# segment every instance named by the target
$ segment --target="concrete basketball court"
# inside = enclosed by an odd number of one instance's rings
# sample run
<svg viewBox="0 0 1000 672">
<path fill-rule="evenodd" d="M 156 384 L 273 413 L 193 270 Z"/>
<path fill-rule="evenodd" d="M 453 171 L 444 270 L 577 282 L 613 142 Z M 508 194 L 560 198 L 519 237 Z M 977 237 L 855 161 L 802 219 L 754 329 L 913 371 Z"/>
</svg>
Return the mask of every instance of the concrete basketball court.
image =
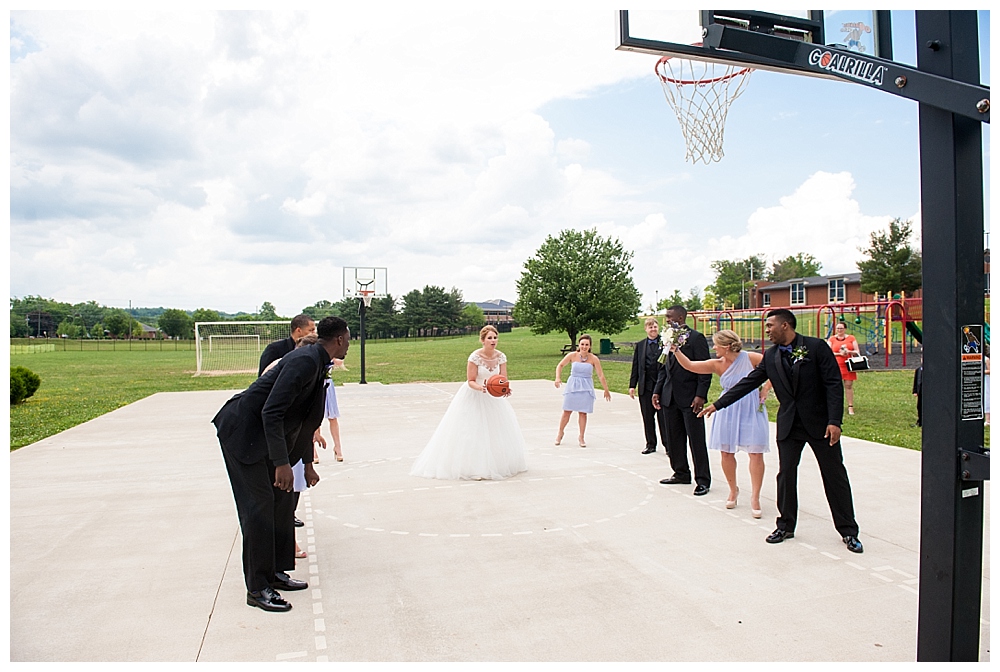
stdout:
<svg viewBox="0 0 1000 672">
<path fill-rule="evenodd" d="M 662 486 L 657 482 L 671 473 L 664 453 L 644 455 L 638 403 L 619 393 L 594 409 L 584 449 L 575 445 L 575 416 L 562 446 L 552 445 L 562 400 L 550 381 L 515 381 L 512 399 L 528 446 L 528 472 L 501 482 L 434 481 L 407 474 L 460 383 L 347 386 L 338 388 L 345 462 L 335 463 L 331 450 L 321 454 L 319 486 L 303 494 L 297 514 L 307 523 L 296 535 L 309 554 L 293 575 L 311 582 L 306 591 L 283 593 L 295 606 L 289 614 L 268 613 L 245 606 L 237 515 L 211 418 L 232 392 L 160 393 L 10 454 L 11 661 L 914 661 L 916 650 L 920 453 L 846 437 L 844 448 L 865 553 L 849 554 L 833 527 L 814 458 L 807 448 L 800 470 L 800 517 L 795 538 L 773 547 L 763 540 L 774 529 L 776 453 L 767 455 L 762 520 L 750 517 L 747 457 L 738 459 L 742 495 L 736 510 L 724 509 L 727 490 L 716 453 L 711 455 L 714 482 L 711 494 L 696 499 L 690 486 Z M 986 538 L 981 658 L 989 661 L 989 548 Z"/>
</svg>

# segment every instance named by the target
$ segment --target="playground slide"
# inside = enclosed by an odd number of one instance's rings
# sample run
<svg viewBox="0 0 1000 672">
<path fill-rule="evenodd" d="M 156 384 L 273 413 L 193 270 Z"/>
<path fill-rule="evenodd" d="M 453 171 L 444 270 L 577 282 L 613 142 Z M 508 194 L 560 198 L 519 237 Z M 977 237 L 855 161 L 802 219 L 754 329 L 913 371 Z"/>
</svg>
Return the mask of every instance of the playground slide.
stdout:
<svg viewBox="0 0 1000 672">
<path fill-rule="evenodd" d="M 906 321 L 906 329 L 911 335 L 918 343 L 922 343 L 922 332 L 915 322 L 911 321 Z"/>
</svg>

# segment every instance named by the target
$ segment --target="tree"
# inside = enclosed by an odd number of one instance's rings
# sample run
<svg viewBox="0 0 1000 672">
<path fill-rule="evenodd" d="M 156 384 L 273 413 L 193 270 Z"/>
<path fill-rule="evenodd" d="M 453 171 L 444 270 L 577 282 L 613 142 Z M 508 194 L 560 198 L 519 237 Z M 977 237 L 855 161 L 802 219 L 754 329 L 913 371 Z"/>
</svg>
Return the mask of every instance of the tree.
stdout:
<svg viewBox="0 0 1000 672">
<path fill-rule="evenodd" d="M 712 262 L 711 267 L 716 273 L 715 283 L 712 287 L 716 300 L 724 305 L 743 307 L 749 305 L 749 293 L 755 279 L 759 280 L 765 277 L 767 272 L 767 263 L 763 255 L 755 255 L 743 260 L 718 260 Z"/>
<path fill-rule="evenodd" d="M 158 323 L 158 327 L 168 336 L 174 338 L 193 338 L 193 319 L 185 312 L 178 309 L 167 309 L 159 316 Z"/>
<path fill-rule="evenodd" d="M 703 310 L 703 301 L 697 287 L 692 287 L 689 296 L 683 303 L 683 304 L 688 311 Z"/>
<path fill-rule="evenodd" d="M 428 285 L 424 287 L 423 291 L 413 290 L 404 296 L 403 323 L 417 335 L 433 334 L 435 330 L 445 332 L 463 326 L 461 316 L 463 299 L 461 291 L 454 287 L 448 292 L 442 287 Z"/>
<path fill-rule="evenodd" d="M 10 338 L 20 338 L 27 337 L 29 333 L 29 327 L 25 316 L 21 315 L 19 316 L 11 310 L 10 317 Z"/>
<path fill-rule="evenodd" d="M 117 308 L 108 310 L 104 317 L 104 326 L 113 336 L 118 338 L 129 335 L 132 330 L 132 319 L 126 311 Z"/>
<path fill-rule="evenodd" d="M 339 316 L 338 305 L 326 300 L 321 300 L 313 304 L 302 309 L 301 313 L 311 317 L 317 322 L 323 318 L 329 316 Z"/>
<path fill-rule="evenodd" d="M 714 292 L 713 286 L 710 285 L 705 287 L 702 302 L 702 310 L 715 310 L 719 307 L 718 300 Z"/>
<path fill-rule="evenodd" d="M 816 276 L 820 274 L 823 265 L 812 256 L 801 252 L 793 256 L 789 256 L 774 263 L 767 279 L 771 281 L 778 282 L 795 278 L 803 278 Z"/>
<path fill-rule="evenodd" d="M 620 332 L 630 324 L 641 307 L 641 296 L 631 277 L 633 253 L 625 250 L 619 240 L 600 237 L 595 229 L 583 231 L 562 230 L 557 237 L 548 236 L 533 256 L 524 262 L 524 269 L 517 283 L 518 298 L 514 310 L 515 319 L 529 326 L 534 333 L 543 334 L 555 331 L 565 331 L 574 347 L 579 333 L 587 329 L 609 334 Z"/>
<path fill-rule="evenodd" d="M 256 320 L 267 321 L 275 321 L 285 319 L 277 315 L 275 306 L 268 301 L 264 301 L 259 310 L 256 316 Z"/>
<path fill-rule="evenodd" d="M 911 292 L 922 287 L 922 254 L 910 246 L 912 227 L 911 221 L 895 218 L 889 225 L 887 232 L 873 232 L 870 237 L 870 246 L 860 251 L 869 259 L 860 261 L 857 265 L 861 273 L 861 291 L 870 294 L 886 293 L 891 296 L 903 292 Z"/>
<path fill-rule="evenodd" d="M 675 289 L 671 295 L 661 300 L 657 307 L 657 311 L 662 311 L 674 305 L 684 305 L 685 302 L 679 290 Z"/>
<path fill-rule="evenodd" d="M 481 328 L 485 323 L 485 316 L 483 310 L 474 303 L 468 303 L 462 310 L 461 316 L 464 327 Z"/>
<path fill-rule="evenodd" d="M 217 322 L 222 321 L 220 314 L 217 311 L 205 308 L 199 308 L 193 312 L 192 318 L 193 322 Z"/>
<path fill-rule="evenodd" d="M 56 331 L 58 336 L 72 339 L 76 339 L 80 337 L 80 327 L 73 322 L 72 319 L 64 319 L 58 326 Z"/>
</svg>

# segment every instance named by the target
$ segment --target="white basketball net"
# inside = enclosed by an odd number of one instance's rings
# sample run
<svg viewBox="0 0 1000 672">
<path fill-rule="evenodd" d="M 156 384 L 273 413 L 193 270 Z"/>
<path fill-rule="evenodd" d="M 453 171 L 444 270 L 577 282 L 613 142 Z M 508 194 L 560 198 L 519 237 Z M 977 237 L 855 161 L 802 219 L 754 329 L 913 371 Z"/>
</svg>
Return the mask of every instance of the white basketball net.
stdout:
<svg viewBox="0 0 1000 672">
<path fill-rule="evenodd" d="M 696 164 L 699 160 L 706 164 L 722 159 L 725 122 L 730 105 L 745 89 L 752 69 L 718 63 L 697 61 L 675 57 L 663 57 L 658 62 L 655 69 L 668 103 L 676 115 L 686 142 L 687 150 L 685 160 Z"/>
</svg>

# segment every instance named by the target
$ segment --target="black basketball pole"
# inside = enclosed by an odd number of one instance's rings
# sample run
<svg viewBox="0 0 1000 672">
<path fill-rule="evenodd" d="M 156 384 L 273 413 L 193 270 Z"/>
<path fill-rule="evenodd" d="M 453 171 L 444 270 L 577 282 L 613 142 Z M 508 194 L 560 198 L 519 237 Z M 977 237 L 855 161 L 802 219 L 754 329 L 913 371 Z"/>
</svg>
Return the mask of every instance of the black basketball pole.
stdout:
<svg viewBox="0 0 1000 672">
<path fill-rule="evenodd" d="M 365 351 L 365 343 L 366 333 L 365 324 L 366 306 L 364 298 L 362 297 L 359 304 L 360 332 L 360 359 L 361 373 L 360 384 L 366 384 Z"/>
<path fill-rule="evenodd" d="M 923 412 L 921 516 L 917 661 L 977 661 L 979 656 L 984 510 L 983 478 L 988 479 L 988 452 L 984 458 L 984 420 L 962 418 L 970 415 L 962 405 L 971 392 L 962 386 L 962 326 L 984 324 L 984 220 L 981 122 L 921 102 L 919 112 L 921 210 L 924 257 L 923 278 L 924 378 L 925 400 Z M 978 24 L 976 11 L 916 11 L 917 69 L 928 73 L 978 85 L 980 81 Z"/>
</svg>

